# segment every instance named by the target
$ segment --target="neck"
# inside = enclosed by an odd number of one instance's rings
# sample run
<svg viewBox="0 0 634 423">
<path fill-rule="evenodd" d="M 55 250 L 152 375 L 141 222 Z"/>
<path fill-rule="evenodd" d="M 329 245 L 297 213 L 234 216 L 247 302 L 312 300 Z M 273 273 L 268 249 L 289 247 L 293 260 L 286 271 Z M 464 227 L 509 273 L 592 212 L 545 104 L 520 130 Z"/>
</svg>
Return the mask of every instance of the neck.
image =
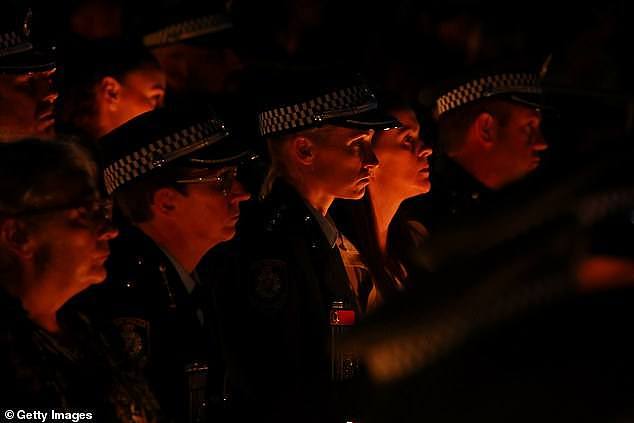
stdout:
<svg viewBox="0 0 634 423">
<path fill-rule="evenodd" d="M 315 209 L 324 216 L 326 215 L 331 205 L 334 200 L 334 196 L 324 193 L 322 190 L 313 188 L 318 184 L 311 184 L 307 182 L 295 181 L 289 181 L 290 185 L 294 187 L 303 199 L 311 205 Z"/>
<path fill-rule="evenodd" d="M 16 278 L 17 283 L 6 286 L 7 291 L 13 296 L 19 299 L 30 320 L 47 331 L 53 333 L 59 332 L 60 329 L 57 318 L 57 312 L 72 296 L 65 288 L 65 284 L 61 284 L 51 278 L 37 274 L 33 269 L 24 269 L 20 277 Z"/>
<path fill-rule="evenodd" d="M 125 123 L 120 117 L 116 111 L 107 110 L 109 108 L 105 105 L 100 108 L 98 117 L 97 121 L 93 124 L 95 139 L 101 138 L 113 130 Z"/>
<path fill-rule="evenodd" d="M 154 221 L 138 224 L 139 228 L 157 244 L 168 252 L 173 258 L 177 260 L 180 264 L 188 273 L 192 273 L 206 252 L 210 249 L 208 242 L 204 245 L 184 236 L 182 231 L 178 230 L 177 222 L 173 222 L 169 224 L 159 224 Z M 211 244 L 216 245 L 221 241 Z"/>
<path fill-rule="evenodd" d="M 491 169 L 491 164 L 489 159 L 486 155 L 465 153 L 460 153 L 449 156 L 450 158 L 460 165 L 465 171 L 487 188 L 494 191 L 502 188 L 506 183 L 499 177 L 498 173 Z"/>
<path fill-rule="evenodd" d="M 394 190 L 380 190 L 381 194 L 377 195 L 371 184 L 369 187 L 370 200 L 376 223 L 377 238 L 381 252 L 386 255 L 387 249 L 387 242 L 389 226 L 397 212 L 400 205 L 404 199 L 397 195 Z"/>
</svg>

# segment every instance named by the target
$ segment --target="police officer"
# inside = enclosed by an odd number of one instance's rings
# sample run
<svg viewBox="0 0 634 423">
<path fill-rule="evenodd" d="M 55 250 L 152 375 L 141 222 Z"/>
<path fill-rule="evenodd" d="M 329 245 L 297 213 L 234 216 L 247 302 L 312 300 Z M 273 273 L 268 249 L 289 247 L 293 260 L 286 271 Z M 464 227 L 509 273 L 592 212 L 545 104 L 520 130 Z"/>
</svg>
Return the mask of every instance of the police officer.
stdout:
<svg viewBox="0 0 634 423">
<path fill-rule="evenodd" d="M 49 52 L 35 48 L 30 39 L 31 33 L 32 10 L 11 9 L 10 3 L 2 5 L 2 13 L 0 13 L 0 141 L 9 141 L 31 136 L 50 136 L 54 130 L 54 119 L 53 108 L 57 95 L 52 86 L 52 78 L 55 71 L 55 60 Z"/>
<path fill-rule="evenodd" d="M 437 155 L 432 171 L 433 191 L 425 200 L 421 219 L 431 231 L 451 219 L 468 216 L 483 209 L 483 205 L 498 200 L 501 192 L 536 169 L 540 163 L 540 154 L 548 147 L 541 130 L 543 104 L 541 82 L 542 75 L 532 72 L 516 72 L 506 69 L 493 72 L 483 73 L 474 78 L 462 78 L 456 83 L 450 84 L 444 93 L 436 99 L 435 114 L 438 120 L 438 149 L 441 154 Z"/>
<path fill-rule="evenodd" d="M 156 9 L 157 16 L 151 20 L 143 13 L 143 41 L 146 47 L 150 49 L 167 74 L 168 87 L 171 94 L 180 95 L 185 94 L 190 95 L 217 94 L 229 89 L 234 73 L 242 68 L 242 63 L 235 50 L 235 34 L 231 18 L 222 1 L 203 2 L 192 2 Z"/>
<path fill-rule="evenodd" d="M 110 220 L 111 202 L 102 198 L 97 188 L 95 166 L 85 151 L 73 144 L 49 140 L 27 139 L 0 144 L 0 275 L 0 343 L 1 405 L 14 408 L 67 411 L 80 411 L 92 413 L 91 419 L 107 422 L 157 422 L 157 405 L 146 384 L 135 376 L 136 372 L 130 370 L 103 328 L 85 314 L 62 310 L 62 306 L 78 293 L 106 278 L 104 263 L 109 253 L 108 242 L 118 235 Z"/>
<path fill-rule="evenodd" d="M 266 140 L 271 163 L 262 191 L 262 202 L 249 211 L 241 221 L 239 240 L 229 246 L 221 260 L 226 263 L 227 257 L 238 257 L 238 274 L 226 275 L 222 304 L 240 304 L 240 310 L 225 310 L 223 326 L 230 350 L 229 377 L 236 403 L 244 401 L 246 410 L 250 410 L 258 421 L 345 421 L 354 417 L 354 412 L 343 401 L 341 389 L 354 374 L 354 358 L 336 349 L 336 338 L 345 325 L 351 325 L 363 313 L 371 284 L 367 271 L 353 245 L 341 235 L 327 211 L 335 198 L 360 199 L 363 195 L 377 161 L 371 147 L 372 132 L 399 125 L 395 119 L 378 111 L 375 97 L 368 87 L 354 76 L 320 70 L 288 70 L 276 69 L 261 77 L 257 98 L 261 102 L 258 117 L 260 136 Z"/>
<path fill-rule="evenodd" d="M 216 411 L 222 395 L 223 373 L 221 351 L 215 332 L 215 318 L 210 286 L 200 279 L 194 269 L 201 257 L 213 246 L 233 237 L 239 213 L 239 203 L 250 197 L 236 179 L 236 164 L 249 153 L 239 141 L 231 137 L 223 123 L 203 108 L 179 109 L 158 109 L 138 116 L 101 139 L 106 188 L 129 223 L 121 228 L 121 238 L 113 244 L 108 279 L 102 288 L 92 293 L 92 299 L 117 326 L 128 353 L 143 369 L 165 413 L 177 422 L 204 422 L 210 417 L 208 410 Z"/>
</svg>

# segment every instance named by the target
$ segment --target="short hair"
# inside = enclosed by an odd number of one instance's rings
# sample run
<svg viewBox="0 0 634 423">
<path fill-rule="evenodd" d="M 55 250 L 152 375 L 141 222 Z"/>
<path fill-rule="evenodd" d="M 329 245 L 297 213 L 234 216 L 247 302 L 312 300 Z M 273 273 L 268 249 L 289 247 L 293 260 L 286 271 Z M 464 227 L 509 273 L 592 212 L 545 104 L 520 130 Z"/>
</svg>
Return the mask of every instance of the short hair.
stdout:
<svg viewBox="0 0 634 423">
<path fill-rule="evenodd" d="M 0 143 L 0 214 L 14 214 L 51 205 L 56 193 L 64 194 L 64 188 L 62 184 L 66 181 L 86 180 L 90 186 L 96 189 L 97 185 L 97 168 L 88 151 L 72 141 L 46 140 L 30 138 L 8 143 Z"/>
<path fill-rule="evenodd" d="M 42 140 L 33 138 L 7 143 L 0 143 L 0 222 L 7 218 L 21 213 L 58 205 L 65 193 L 64 182 L 86 180 L 88 189 L 97 189 L 97 174 L 96 165 L 87 151 L 76 143 L 51 140 Z M 0 250 L 0 274 L 15 270 L 17 258 L 6 251 Z M 31 226 L 36 225 L 34 219 L 27 220 Z"/>
<path fill-rule="evenodd" d="M 159 189 L 166 188 L 171 188 L 176 190 L 182 194 L 187 195 L 187 190 L 186 185 L 178 184 L 175 182 L 182 173 L 181 169 L 173 166 L 167 167 L 145 175 L 118 188 L 113 194 L 113 198 L 118 208 L 121 212 L 131 223 L 136 224 L 147 222 L 153 218 L 151 207 L 154 195 Z"/>
<path fill-rule="evenodd" d="M 108 40 L 88 41 L 69 50 L 63 73 L 64 81 L 58 103 L 60 121 L 59 125 L 63 132 L 86 134 L 93 123 L 96 111 L 96 86 L 105 77 L 112 77 L 120 81 L 131 71 L 146 68 L 153 68 L 160 69 L 160 65 L 156 59 L 142 44 L 125 40 L 107 39 Z"/>
<path fill-rule="evenodd" d="M 502 126 L 506 125 L 510 117 L 509 102 L 498 98 L 487 98 L 466 104 L 441 115 L 438 120 L 438 134 L 439 149 L 443 152 L 449 154 L 459 151 L 464 144 L 467 132 L 476 119 L 483 113 L 490 113 L 499 121 Z"/>
</svg>

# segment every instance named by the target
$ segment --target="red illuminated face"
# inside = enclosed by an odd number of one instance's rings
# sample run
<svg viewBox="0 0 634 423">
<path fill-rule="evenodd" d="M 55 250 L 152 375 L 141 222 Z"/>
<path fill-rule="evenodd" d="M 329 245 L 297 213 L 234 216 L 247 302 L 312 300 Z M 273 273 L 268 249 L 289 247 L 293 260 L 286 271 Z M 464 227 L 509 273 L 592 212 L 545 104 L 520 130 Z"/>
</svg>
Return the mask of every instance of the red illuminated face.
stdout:
<svg viewBox="0 0 634 423">
<path fill-rule="evenodd" d="M 373 130 L 362 130 L 328 125 L 319 129 L 314 138 L 312 147 L 314 156 L 310 171 L 313 188 L 324 195 L 336 198 L 351 199 L 358 199 L 362 198 L 369 183 L 371 174 L 379 162 L 372 149 L 372 140 Z"/>
<path fill-rule="evenodd" d="M 190 92 L 200 92 L 215 93 L 229 90 L 233 74 L 244 66 L 234 51 L 229 48 L 208 48 L 181 43 L 176 43 L 170 45 L 154 48 L 152 52 L 166 72 L 170 89 L 177 93 Z"/>
<path fill-rule="evenodd" d="M 117 106 L 121 124 L 143 113 L 153 110 L 158 107 L 163 105 L 166 86 L 166 77 L 164 72 L 160 69 L 153 67 L 144 67 L 146 68 L 136 69 L 129 72 L 125 75 L 121 82 L 120 102 Z"/>
<path fill-rule="evenodd" d="M 509 183 L 520 179 L 536 169 L 539 165 L 540 161 L 539 153 L 547 148 L 548 146 L 542 135 L 541 126 L 542 117 L 539 111 L 531 108 L 515 104 L 508 104 L 510 112 L 508 120 L 504 125 L 499 122 L 496 127 L 495 136 L 491 153 L 491 165 L 501 180 Z"/>
<path fill-rule="evenodd" d="M 53 134 L 55 122 L 53 112 L 54 103 L 58 95 L 54 89 L 52 80 L 55 69 L 44 72 L 32 72 L 20 74 L 0 74 L 0 140 L 6 140 L 22 138 L 30 136 L 49 136 Z"/>
<path fill-rule="evenodd" d="M 34 244 L 33 257 L 41 278 L 54 281 L 65 289 L 69 298 L 93 284 L 101 282 L 106 278 L 105 262 L 109 255 L 108 241 L 116 237 L 118 233 L 110 221 L 111 204 L 100 199 L 98 193 L 94 192 L 93 197 L 77 202 L 73 201 L 68 207 L 33 217 L 35 224 L 31 235 Z M 73 182 L 68 182 L 65 186 L 72 190 Z"/>
<path fill-rule="evenodd" d="M 251 198 L 240 182 L 235 179 L 236 171 L 235 167 L 230 166 L 208 171 L 194 172 L 181 182 L 187 185 L 187 191 L 185 195 L 180 195 L 177 207 L 179 225 L 188 242 L 196 243 L 207 249 L 211 248 L 220 242 L 231 239 L 235 235 L 236 225 L 240 214 L 239 203 Z"/>
<path fill-rule="evenodd" d="M 371 184 L 373 192 L 389 193 L 403 199 L 426 193 L 430 190 L 429 170 L 429 160 L 432 150 L 420 137 L 420 126 L 414 112 L 408 109 L 391 110 L 391 114 L 401 122 L 403 126 L 399 128 L 382 131 L 376 133 L 373 141 L 374 151 L 379 161 L 379 165 L 376 169 Z"/>
</svg>

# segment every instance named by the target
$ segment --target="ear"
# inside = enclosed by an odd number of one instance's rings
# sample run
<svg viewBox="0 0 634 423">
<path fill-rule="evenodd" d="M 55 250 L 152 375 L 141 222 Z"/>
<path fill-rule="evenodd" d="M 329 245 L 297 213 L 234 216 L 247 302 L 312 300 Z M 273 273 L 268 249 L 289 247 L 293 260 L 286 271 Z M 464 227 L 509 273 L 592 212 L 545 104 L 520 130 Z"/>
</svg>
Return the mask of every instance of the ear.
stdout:
<svg viewBox="0 0 634 423">
<path fill-rule="evenodd" d="M 182 196 L 183 195 L 173 188 L 160 188 L 154 193 L 151 204 L 151 209 L 154 216 L 174 217 L 177 209 L 177 204 Z"/>
<path fill-rule="evenodd" d="M 314 158 L 314 142 L 310 139 L 304 136 L 299 136 L 294 138 L 292 142 L 292 151 L 295 158 L 301 163 L 305 165 L 312 165 Z"/>
<path fill-rule="evenodd" d="M 121 98 L 121 92 L 122 86 L 116 79 L 112 77 L 106 76 L 101 81 L 99 87 L 99 92 L 101 97 L 107 106 L 111 110 L 116 108 Z"/>
<path fill-rule="evenodd" d="M 29 231 L 27 226 L 24 222 L 12 218 L 4 220 L 0 224 L 0 243 L 8 250 L 22 258 L 29 258 L 33 257 L 35 250 L 35 242 Z"/>
<path fill-rule="evenodd" d="M 472 126 L 474 138 L 476 140 L 485 148 L 491 148 L 494 142 L 495 138 L 495 134 L 497 122 L 496 120 L 490 113 L 484 112 L 479 115 L 474 122 Z"/>
</svg>

